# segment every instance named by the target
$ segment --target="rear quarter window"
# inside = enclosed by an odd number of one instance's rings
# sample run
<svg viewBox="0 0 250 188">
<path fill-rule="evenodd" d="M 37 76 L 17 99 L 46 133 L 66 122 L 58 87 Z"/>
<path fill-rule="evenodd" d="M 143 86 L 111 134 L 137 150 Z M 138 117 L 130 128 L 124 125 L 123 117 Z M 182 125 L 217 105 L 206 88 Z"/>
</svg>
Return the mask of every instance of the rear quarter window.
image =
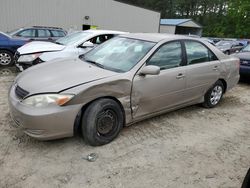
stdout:
<svg viewBox="0 0 250 188">
<path fill-rule="evenodd" d="M 50 30 L 54 38 L 55 37 L 64 37 L 65 35 L 66 34 L 62 31 L 56 30 Z"/>
</svg>

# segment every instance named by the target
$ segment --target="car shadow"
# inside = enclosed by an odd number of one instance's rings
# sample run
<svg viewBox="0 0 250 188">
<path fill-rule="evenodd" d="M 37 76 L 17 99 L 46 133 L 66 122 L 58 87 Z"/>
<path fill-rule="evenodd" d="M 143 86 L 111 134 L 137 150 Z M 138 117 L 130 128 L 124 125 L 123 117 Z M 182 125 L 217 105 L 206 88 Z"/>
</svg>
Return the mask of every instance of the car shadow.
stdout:
<svg viewBox="0 0 250 188">
<path fill-rule="evenodd" d="M 17 71 L 15 67 L 0 67 L 0 77 L 4 77 L 14 75 L 12 76 L 16 76 L 18 72 Z"/>
</svg>

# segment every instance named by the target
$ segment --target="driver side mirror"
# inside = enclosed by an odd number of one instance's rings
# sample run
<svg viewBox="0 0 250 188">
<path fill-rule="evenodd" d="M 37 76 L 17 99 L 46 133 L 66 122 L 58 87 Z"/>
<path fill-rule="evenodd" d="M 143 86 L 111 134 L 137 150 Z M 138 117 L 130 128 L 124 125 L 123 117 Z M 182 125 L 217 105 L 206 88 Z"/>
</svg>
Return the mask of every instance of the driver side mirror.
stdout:
<svg viewBox="0 0 250 188">
<path fill-rule="evenodd" d="M 139 73 L 139 75 L 144 75 L 142 76 L 149 75 L 158 75 L 160 72 L 160 67 L 152 65 L 148 65 L 148 66 L 143 67 Z"/>
<path fill-rule="evenodd" d="M 94 44 L 92 42 L 89 41 L 85 42 L 78 47 L 85 48 L 93 48 L 94 46 Z"/>
</svg>

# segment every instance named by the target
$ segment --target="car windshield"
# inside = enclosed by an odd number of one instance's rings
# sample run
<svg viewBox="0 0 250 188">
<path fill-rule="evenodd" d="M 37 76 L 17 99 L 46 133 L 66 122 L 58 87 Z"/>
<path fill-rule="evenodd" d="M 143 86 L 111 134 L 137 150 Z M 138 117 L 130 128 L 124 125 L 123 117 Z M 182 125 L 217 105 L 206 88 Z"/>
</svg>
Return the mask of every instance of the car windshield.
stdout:
<svg viewBox="0 0 250 188">
<path fill-rule="evenodd" d="M 65 46 L 70 45 L 74 45 L 76 43 L 80 42 L 86 37 L 91 34 L 93 33 L 90 32 L 77 32 L 73 33 L 64 37 L 61 38 L 55 41 L 58 44 L 67 45 Z"/>
<path fill-rule="evenodd" d="M 17 33 L 17 32 L 21 30 L 22 29 L 16 29 L 14 30 L 6 32 L 10 35 L 13 35 Z"/>
<path fill-rule="evenodd" d="M 242 49 L 242 52 L 250 52 L 250 45 L 247 45 L 246 47 Z"/>
<path fill-rule="evenodd" d="M 97 47 L 83 56 L 83 59 L 88 62 L 92 63 L 102 68 L 117 72 L 126 72 L 133 68 L 149 51 L 155 44 L 156 43 L 145 41 L 139 40 L 120 37 L 116 37 L 104 43 L 104 44 Z"/>
</svg>

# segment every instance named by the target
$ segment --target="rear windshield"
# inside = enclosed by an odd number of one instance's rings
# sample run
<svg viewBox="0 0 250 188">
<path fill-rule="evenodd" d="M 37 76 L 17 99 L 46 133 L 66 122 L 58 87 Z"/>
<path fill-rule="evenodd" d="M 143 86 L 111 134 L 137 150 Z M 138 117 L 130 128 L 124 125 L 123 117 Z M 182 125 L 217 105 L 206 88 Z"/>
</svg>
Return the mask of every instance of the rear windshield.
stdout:
<svg viewBox="0 0 250 188">
<path fill-rule="evenodd" d="M 91 34 L 90 32 L 75 32 L 77 33 L 73 33 L 57 40 L 56 39 L 56 43 L 64 45 L 73 45 L 83 40 L 83 38 L 84 38 Z"/>
</svg>

